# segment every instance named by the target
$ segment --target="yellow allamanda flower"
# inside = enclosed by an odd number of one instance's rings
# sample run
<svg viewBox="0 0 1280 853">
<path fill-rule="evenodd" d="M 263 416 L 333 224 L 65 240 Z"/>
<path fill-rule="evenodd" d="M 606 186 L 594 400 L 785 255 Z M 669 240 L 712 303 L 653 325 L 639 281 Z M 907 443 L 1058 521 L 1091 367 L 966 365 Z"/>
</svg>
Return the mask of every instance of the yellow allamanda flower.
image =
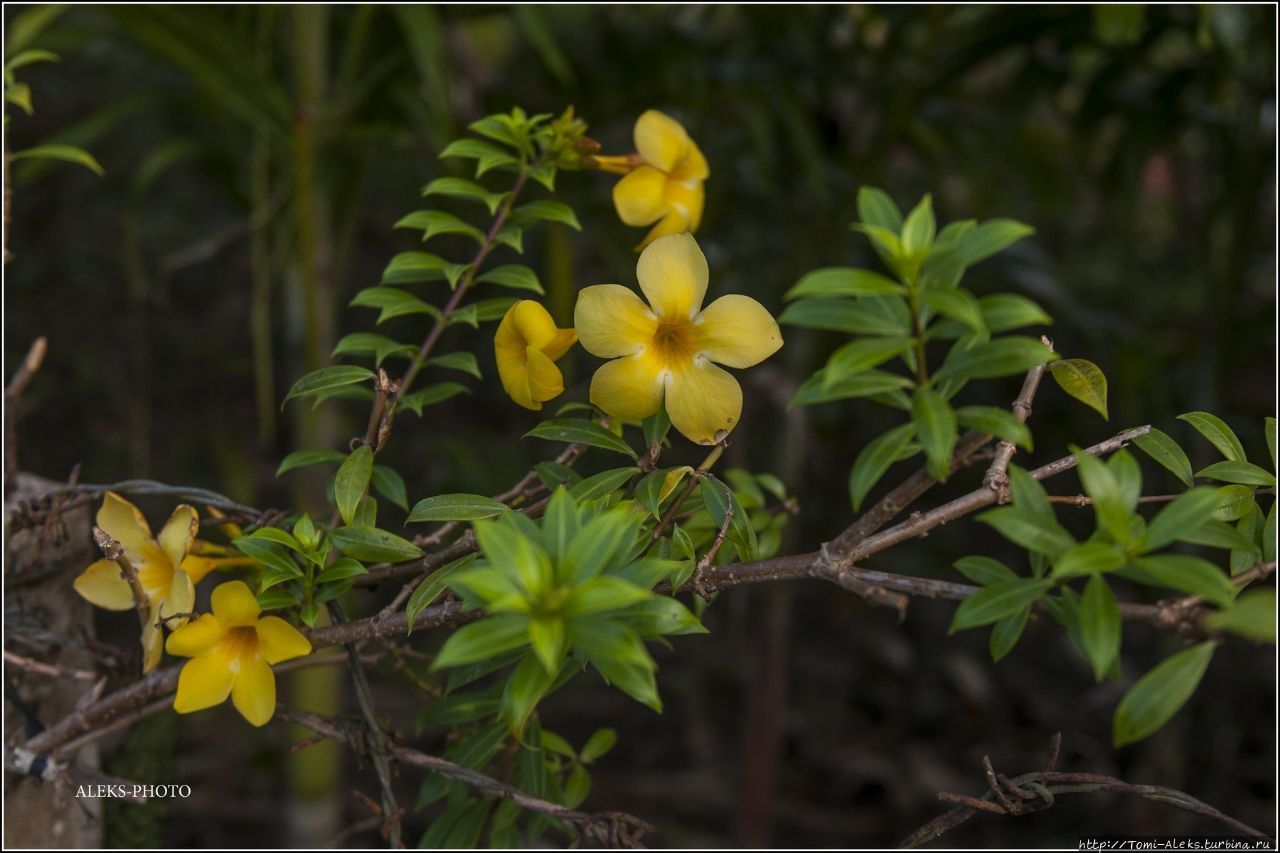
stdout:
<svg viewBox="0 0 1280 853">
<path fill-rule="evenodd" d="M 107 492 L 96 519 L 97 525 L 121 545 L 125 555 L 136 571 L 151 611 L 141 637 L 144 653 L 144 672 L 154 669 L 160 661 L 163 649 L 163 633 L 158 623 L 167 617 L 191 612 L 194 600 L 194 585 L 214 566 L 187 561 L 198 529 L 198 514 L 192 506 L 181 505 L 176 508 L 157 537 L 153 537 L 148 523 L 137 507 L 114 492 Z M 94 562 L 72 584 L 79 594 L 96 606 L 112 610 L 129 610 L 135 607 L 132 589 L 115 561 L 104 558 Z M 186 622 L 184 616 L 167 623 L 173 628 Z"/>
<path fill-rule="evenodd" d="M 686 233 L 662 237 L 646 248 L 639 258 L 636 277 L 649 305 L 624 286 L 609 284 L 586 287 L 579 294 L 575 310 L 575 327 L 585 349 L 596 356 L 613 359 L 598 369 L 592 380 L 589 399 L 607 413 L 624 420 L 640 420 L 654 413 L 664 401 L 673 427 L 692 441 L 713 444 L 735 427 L 741 414 L 742 395 L 739 383 L 716 363 L 737 369 L 753 366 L 777 351 L 783 343 L 777 322 L 761 304 L 749 297 L 733 294 L 720 297 L 703 309 L 702 305 L 708 283 L 708 263 L 693 237 Z"/>
<path fill-rule="evenodd" d="M 613 199 L 619 216 L 626 225 L 642 227 L 657 223 L 636 249 L 642 250 L 661 236 L 685 232 L 696 232 L 701 220 L 704 206 L 704 182 L 709 178 L 709 167 L 702 153 L 681 124 L 660 111 L 648 110 L 639 117 L 633 130 L 637 155 L 594 157 L 594 161 L 601 169 L 626 175 L 614 186 Z"/>
<path fill-rule="evenodd" d="M 218 585 L 212 592 L 212 613 L 203 615 L 171 634 L 164 648 L 171 654 L 192 658 L 181 669 L 173 708 L 179 713 L 189 713 L 222 704 L 229 696 L 242 716 L 255 727 L 265 725 L 273 716 L 276 704 L 275 680 L 271 665 L 309 654 L 313 650 L 309 640 L 289 623 L 276 616 L 261 617 L 261 608 L 247 585 L 239 580 Z"/>
<path fill-rule="evenodd" d="M 500 323 L 495 336 L 495 354 L 499 375 L 504 389 L 515 402 L 527 409 L 540 410 L 543 402 L 553 399 L 564 391 L 562 374 L 554 362 L 564 355 L 577 339 L 574 329 L 559 329 L 546 309 L 536 301 L 521 300 L 512 305 Z"/>
</svg>

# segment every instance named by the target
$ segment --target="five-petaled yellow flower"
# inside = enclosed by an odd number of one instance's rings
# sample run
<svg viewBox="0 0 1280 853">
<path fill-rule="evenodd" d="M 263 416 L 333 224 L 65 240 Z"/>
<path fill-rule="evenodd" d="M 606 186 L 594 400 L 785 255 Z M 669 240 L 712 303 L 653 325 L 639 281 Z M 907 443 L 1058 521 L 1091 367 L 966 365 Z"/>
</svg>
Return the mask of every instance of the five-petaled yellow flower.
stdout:
<svg viewBox="0 0 1280 853">
<path fill-rule="evenodd" d="M 705 204 L 703 182 L 709 178 L 709 167 L 702 153 L 681 124 L 660 111 L 648 110 L 639 117 L 634 128 L 634 141 L 639 155 L 592 158 L 602 170 L 626 174 L 614 187 L 613 198 L 619 217 L 628 225 L 642 227 L 657 223 L 636 249 L 642 250 L 661 236 L 698 230 Z"/>
<path fill-rule="evenodd" d="M 495 335 L 495 353 L 498 371 L 504 389 L 515 402 L 527 409 L 540 410 L 543 402 L 553 399 L 564 391 L 563 377 L 554 362 L 564 355 L 577 339 L 574 329 L 558 329 L 552 317 L 542 305 L 533 300 L 521 300 L 512 305 L 502 320 Z"/>
<path fill-rule="evenodd" d="M 97 525 L 119 543 L 136 572 L 151 611 L 141 637 L 144 653 L 144 671 L 151 671 L 159 663 L 163 649 L 163 633 L 158 623 L 167 617 L 191 612 L 194 600 L 194 584 L 216 565 L 212 561 L 187 562 L 198 528 L 198 514 L 192 506 L 181 505 L 176 508 L 157 537 L 153 537 L 148 523 L 137 507 L 114 492 L 107 492 L 97 516 Z M 115 561 L 103 558 L 93 563 L 74 582 L 74 587 L 80 595 L 95 605 L 112 610 L 129 610 L 135 607 L 132 589 Z M 167 622 L 172 628 L 187 621 L 185 616 Z"/>
<path fill-rule="evenodd" d="M 212 593 L 212 613 L 204 615 L 172 633 L 165 646 L 169 653 L 190 658 L 180 673 L 173 709 L 180 713 L 189 713 L 218 705 L 231 696 L 234 705 L 244 718 L 254 726 L 263 726 L 273 717 L 276 704 L 275 678 L 270 665 L 310 654 L 312 647 L 308 639 L 283 619 L 273 616 L 260 617 L 261 608 L 247 585 L 239 580 L 218 585 Z"/>
<path fill-rule="evenodd" d="M 656 412 L 664 399 L 672 425 L 689 439 L 706 445 L 721 440 L 739 421 L 743 397 L 737 381 L 714 362 L 738 369 L 753 366 L 777 351 L 783 343 L 777 322 L 759 302 L 742 295 L 726 295 L 701 308 L 708 284 L 708 263 L 693 237 L 687 233 L 661 237 L 644 250 L 637 264 L 637 279 L 649 305 L 624 286 L 609 284 L 586 287 L 579 294 L 575 311 L 575 327 L 585 349 L 596 356 L 613 359 L 597 370 L 590 387 L 590 400 L 607 413 L 624 420 L 640 420 Z"/>
</svg>

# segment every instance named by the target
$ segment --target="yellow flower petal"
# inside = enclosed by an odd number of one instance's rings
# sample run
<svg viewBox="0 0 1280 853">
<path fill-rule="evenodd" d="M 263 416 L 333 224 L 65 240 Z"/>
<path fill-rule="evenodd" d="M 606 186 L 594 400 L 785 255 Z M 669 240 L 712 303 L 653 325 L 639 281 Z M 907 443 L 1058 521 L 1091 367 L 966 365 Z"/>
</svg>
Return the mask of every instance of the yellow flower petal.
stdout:
<svg viewBox="0 0 1280 853">
<path fill-rule="evenodd" d="M 707 359 L 734 368 L 747 368 L 759 363 L 778 350 L 783 342 L 779 328 L 774 318 L 758 301 L 744 295 L 730 294 L 716 299 L 693 320 L 698 332 L 698 348 Z"/>
<path fill-rule="evenodd" d="M 632 226 L 646 226 L 658 220 L 667 208 L 665 193 L 668 175 L 653 166 L 641 166 L 623 177 L 613 188 L 612 196 L 619 218 L 626 224 Z"/>
<path fill-rule="evenodd" d="M 107 492 L 104 496 L 104 502 L 97 514 L 97 525 L 123 546 L 129 559 L 136 566 L 148 546 L 153 546 L 151 531 L 145 518 L 137 507 L 114 492 Z"/>
<path fill-rule="evenodd" d="M 257 561 L 247 556 L 227 557 L 212 557 L 193 554 L 189 554 L 181 563 L 180 570 L 189 576 L 193 584 L 197 584 L 212 571 L 219 568 L 225 568 L 256 565 Z"/>
<path fill-rule="evenodd" d="M 245 719 L 253 725 L 259 727 L 266 724 L 273 716 L 276 704 L 276 689 L 274 675 L 269 665 L 261 660 L 242 661 L 240 671 L 236 674 L 232 690 L 233 703 Z"/>
<path fill-rule="evenodd" d="M 608 358 L 633 354 L 644 348 L 652 340 L 658 319 L 644 302 L 632 291 L 620 285 L 607 284 L 586 287 L 579 292 L 574 315 L 574 323 L 580 340 L 587 351 L 599 357 Z"/>
<path fill-rule="evenodd" d="M 94 605 L 109 610 L 129 610 L 135 606 L 133 595 L 129 584 L 122 576 L 118 564 L 111 560 L 101 559 L 91 565 L 74 580 L 73 586 L 80 595 Z"/>
<path fill-rule="evenodd" d="M 536 404 L 536 408 L 540 409 L 543 402 L 553 399 L 564 391 L 563 376 L 553 361 L 538 349 L 531 346 L 526 349 L 527 379 L 530 399 Z"/>
<path fill-rule="evenodd" d="M 158 611 L 161 618 L 169 617 L 181 613 L 190 613 L 194 605 L 194 585 L 190 577 L 180 570 L 174 572 L 167 595 L 158 602 Z M 187 621 L 187 617 L 172 620 L 167 623 L 171 629 L 184 625 Z"/>
<path fill-rule="evenodd" d="M 259 640 L 259 654 L 271 665 L 309 654 L 312 650 L 312 645 L 303 634 L 283 619 L 273 616 L 266 616 L 259 620 L 256 626 L 257 635 Z"/>
<path fill-rule="evenodd" d="M 162 658 L 164 647 L 164 637 L 163 630 L 159 625 L 159 606 L 153 606 L 150 611 L 149 617 L 141 632 L 141 640 L 144 656 L 143 669 L 144 673 L 150 672 L 158 666 Z"/>
<path fill-rule="evenodd" d="M 194 508 L 188 505 L 178 505 L 158 535 L 157 540 L 161 550 L 168 559 L 171 566 L 179 566 L 191 548 L 199 528 L 198 514 Z"/>
<path fill-rule="evenodd" d="M 214 653 L 192 659 L 185 664 L 180 673 L 173 708 L 179 713 L 189 713 L 215 706 L 226 700 L 232 691 L 233 676 L 227 659 Z"/>
<path fill-rule="evenodd" d="M 169 654 L 186 657 L 194 657 L 210 651 L 224 634 L 225 629 L 212 614 L 205 614 L 195 620 L 190 622 L 171 633 L 166 641 L 165 649 Z"/>
<path fill-rule="evenodd" d="M 646 353 L 613 359 L 600 367 L 593 376 L 590 389 L 590 401 L 610 415 L 625 420 L 642 420 L 655 412 L 661 403 L 663 391 L 663 367 L 659 361 Z"/>
<path fill-rule="evenodd" d="M 634 128 L 634 140 L 636 148 L 648 163 L 665 172 L 670 172 L 687 154 L 689 139 L 687 132 L 681 124 L 662 112 L 650 109 L 638 118 Z"/>
<path fill-rule="evenodd" d="M 705 201 L 705 191 L 701 181 L 680 181 L 672 180 L 667 183 L 665 194 L 668 209 L 680 215 L 686 222 L 686 226 L 667 233 L 678 233 L 681 229 L 694 233 L 700 225 Z M 677 224 L 674 220 L 664 227 L 675 228 Z"/>
<path fill-rule="evenodd" d="M 673 426 L 682 434 L 691 440 L 703 444 L 714 444 L 736 426 L 740 417 L 742 405 L 742 393 L 738 382 L 724 370 L 701 359 L 695 359 L 688 369 L 672 373 L 666 381 L 666 408 Z"/>
<path fill-rule="evenodd" d="M 558 329 L 556 338 L 550 343 L 542 347 L 541 351 L 549 358 L 554 361 L 559 360 L 578 339 L 575 329 Z"/>
<path fill-rule="evenodd" d="M 532 346 L 540 349 L 556 340 L 559 334 L 559 330 L 549 312 L 539 302 L 532 300 L 520 300 L 509 309 L 507 315 L 511 320 L 512 327 L 526 346 Z"/>
<path fill-rule="evenodd" d="M 693 237 L 685 233 L 661 237 L 648 246 L 642 253 L 637 264 L 637 276 L 640 286 L 653 309 L 660 317 L 691 317 L 700 310 L 707 287 L 709 274 L 706 259 Z"/>
<path fill-rule="evenodd" d="M 211 602 L 213 613 L 224 628 L 250 626 L 255 624 L 262 610 L 249 588 L 243 581 L 232 581 L 221 584 L 212 591 Z"/>
<path fill-rule="evenodd" d="M 525 408 L 535 410 L 539 408 L 534 402 L 530 394 L 525 350 L 515 351 L 502 347 L 495 347 L 495 354 L 500 380 L 505 392 L 518 404 Z"/>
<path fill-rule="evenodd" d="M 702 152 L 693 140 L 689 139 L 685 158 L 671 171 L 671 177 L 676 180 L 687 181 L 693 180 L 704 181 L 710 177 L 708 164 Z"/>
<path fill-rule="evenodd" d="M 636 251 L 643 251 L 655 241 L 663 237 L 675 234 L 686 234 L 691 231 L 690 223 L 684 211 L 680 209 L 672 208 L 669 213 L 658 222 L 635 248 Z"/>
</svg>

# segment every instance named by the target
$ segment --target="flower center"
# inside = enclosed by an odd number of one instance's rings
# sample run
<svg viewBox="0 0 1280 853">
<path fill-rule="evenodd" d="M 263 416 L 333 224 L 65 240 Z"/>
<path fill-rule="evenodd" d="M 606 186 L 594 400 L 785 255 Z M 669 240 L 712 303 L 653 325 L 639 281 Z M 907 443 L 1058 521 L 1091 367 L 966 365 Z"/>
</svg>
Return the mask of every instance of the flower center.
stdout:
<svg viewBox="0 0 1280 853">
<path fill-rule="evenodd" d="M 238 668 L 241 662 L 255 658 L 258 652 L 259 640 L 256 629 L 252 625 L 227 628 L 220 642 L 220 651 L 226 657 L 233 668 Z"/>
<path fill-rule="evenodd" d="M 686 318 L 664 318 L 659 321 L 654 333 L 653 342 L 653 353 L 667 366 L 681 365 L 691 361 L 696 351 L 696 334 L 692 323 Z"/>
</svg>

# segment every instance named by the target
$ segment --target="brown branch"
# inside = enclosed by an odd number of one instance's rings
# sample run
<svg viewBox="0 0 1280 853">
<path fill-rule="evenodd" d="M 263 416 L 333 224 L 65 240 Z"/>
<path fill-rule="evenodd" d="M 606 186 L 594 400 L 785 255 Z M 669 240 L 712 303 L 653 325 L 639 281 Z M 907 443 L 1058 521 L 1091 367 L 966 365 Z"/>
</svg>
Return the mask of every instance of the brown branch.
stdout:
<svg viewBox="0 0 1280 853">
<path fill-rule="evenodd" d="M 1007 503 L 1009 499 L 1007 470 L 1017 449 L 1016 444 L 1007 440 L 1003 440 L 998 443 L 992 462 L 984 476 L 984 484 L 997 493 L 999 504 Z M 1031 367 L 1027 374 L 1019 394 L 1011 406 L 1013 414 L 1018 421 L 1025 424 L 1032 411 L 1032 405 L 1035 395 L 1046 369 L 1045 363 Z M 1046 337 L 1042 335 L 1041 340 L 1049 352 L 1053 352 L 1052 342 Z"/>
<path fill-rule="evenodd" d="M 27 387 L 40 368 L 47 352 L 47 339 L 41 335 L 33 341 L 19 368 L 6 386 L 4 395 L 5 409 L 4 415 L 5 459 L 5 474 L 7 483 L 11 486 L 13 478 L 19 468 L 17 433 L 17 421 L 21 398 Z M 9 188 L 6 178 L 5 197 L 5 230 L 7 247 Z M 9 256 L 6 247 L 5 252 L 6 263 Z M 7 153 L 5 159 L 7 174 Z"/>
<path fill-rule="evenodd" d="M 93 672 L 54 664 L 50 664 L 24 657 L 5 649 L 2 654 L 5 663 L 31 673 L 57 678 L 92 682 L 98 680 L 99 676 Z"/>
<path fill-rule="evenodd" d="M 701 476 L 711 469 L 721 456 L 729 444 L 726 438 L 715 445 L 695 471 L 689 482 L 661 518 L 650 535 L 650 547 L 658 541 L 677 515 L 682 505 L 689 497 L 697 486 Z"/>
<path fill-rule="evenodd" d="M 940 801 L 958 804 L 910 834 L 899 846 L 904 849 L 915 848 L 936 839 L 982 812 L 1006 816 L 1023 815 L 1053 807 L 1057 795 L 1076 793 L 1132 794 L 1216 820 L 1238 835 L 1266 838 L 1270 836 L 1177 789 L 1160 786 L 1131 784 L 1120 779 L 1100 774 L 1061 772 L 1054 769 L 1060 751 L 1061 733 L 1054 735 L 1045 769 L 1010 778 L 995 772 L 988 756 L 983 757 L 984 776 L 989 789 L 980 798 L 944 792 L 937 794 Z"/>
<path fill-rule="evenodd" d="M 585 813 L 538 798 L 477 771 L 387 740 L 385 745 L 387 754 L 399 762 L 426 769 L 449 779 L 463 783 L 483 794 L 512 801 L 524 809 L 547 815 L 572 826 L 590 842 L 604 847 L 634 846 L 641 835 L 655 831 L 652 826 L 639 818 L 619 812 Z M 313 713 L 282 709 L 278 717 L 299 724 L 322 736 L 347 743 L 358 750 L 362 749 L 360 733 L 334 720 Z"/>
</svg>

